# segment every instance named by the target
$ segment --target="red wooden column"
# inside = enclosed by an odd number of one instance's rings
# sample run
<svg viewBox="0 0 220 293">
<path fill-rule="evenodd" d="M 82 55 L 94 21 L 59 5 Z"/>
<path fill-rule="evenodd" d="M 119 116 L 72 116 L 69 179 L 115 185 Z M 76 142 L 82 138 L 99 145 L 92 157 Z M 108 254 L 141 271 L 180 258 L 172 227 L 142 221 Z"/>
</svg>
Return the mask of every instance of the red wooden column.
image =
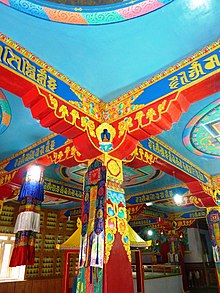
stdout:
<svg viewBox="0 0 220 293">
<path fill-rule="evenodd" d="M 104 293 L 119 293 L 123 292 L 130 293 L 134 293 L 131 263 L 130 243 L 127 224 L 127 217 L 126 204 L 124 194 L 124 190 L 120 187 L 123 181 L 122 162 L 121 160 L 114 158 L 106 154 L 104 163 L 107 171 L 106 190 L 105 235 L 104 281 Z"/>
<path fill-rule="evenodd" d="M 70 260 L 70 254 L 72 254 L 68 251 L 65 251 L 64 254 L 64 270 L 62 284 L 62 293 L 68 293 L 69 285 L 69 276 Z"/>
<path fill-rule="evenodd" d="M 128 232 L 126 207 L 124 193 L 121 184 L 123 180 L 122 171 L 122 161 L 114 158 L 104 153 L 99 159 L 91 163 L 85 176 L 84 189 L 84 196 L 82 206 L 82 238 L 79 256 L 79 262 L 80 270 L 77 285 L 77 293 L 91 292 L 98 293 L 134 293 L 131 264 L 130 242 Z"/>
<path fill-rule="evenodd" d="M 69 250 L 64 250 L 64 269 L 62 283 L 62 293 L 68 293 L 69 291 L 69 279 L 70 263 L 70 259 L 71 255 L 77 255 L 79 254 L 79 250 L 77 249 L 67 249 Z M 76 270 L 76 269 L 78 266 L 78 264 L 76 268 L 75 266 L 75 269 L 74 274 Z"/>
<path fill-rule="evenodd" d="M 145 292 L 144 281 L 144 272 L 142 258 L 142 251 L 140 250 L 135 250 L 135 254 L 136 268 L 136 272 L 137 288 L 137 292 L 139 293 L 143 293 Z"/>
</svg>

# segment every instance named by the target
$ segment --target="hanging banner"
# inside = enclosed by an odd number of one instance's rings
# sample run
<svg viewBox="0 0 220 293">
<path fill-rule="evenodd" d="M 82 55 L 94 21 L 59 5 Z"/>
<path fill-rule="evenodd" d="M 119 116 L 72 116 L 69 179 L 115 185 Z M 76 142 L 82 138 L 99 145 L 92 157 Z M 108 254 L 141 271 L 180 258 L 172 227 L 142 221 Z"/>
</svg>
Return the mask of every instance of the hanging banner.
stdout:
<svg viewBox="0 0 220 293">
<path fill-rule="evenodd" d="M 65 212 L 64 214 L 67 218 L 70 217 L 70 218 L 79 217 L 81 216 L 82 209 L 81 207 L 77 207 L 75 208 L 74 208 Z"/>
<path fill-rule="evenodd" d="M 46 194 L 50 193 L 54 195 L 59 195 L 59 197 L 64 198 L 78 200 L 82 200 L 83 191 L 80 189 L 68 184 L 58 181 L 47 178 L 44 178 L 44 190 Z"/>
<path fill-rule="evenodd" d="M 140 194 L 132 196 L 128 199 L 125 201 L 129 204 L 139 204 L 143 203 L 154 202 L 167 199 L 173 198 L 175 194 L 183 195 L 188 192 L 189 192 L 189 189 L 188 188 L 176 186 L 177 187 L 173 187 L 165 189 L 152 191 L 145 193 Z"/>
<path fill-rule="evenodd" d="M 42 157 L 52 152 L 56 149 L 62 146 L 67 140 L 66 138 L 60 135 L 57 135 L 53 134 L 39 141 L 37 145 L 35 144 L 23 150 L 22 153 L 19 153 L 8 162 L 4 169 L 5 171 L 10 172 L 17 169 L 22 167 L 29 163 Z M 4 161 L 1 163 L 4 164 Z"/>
<path fill-rule="evenodd" d="M 57 72 L 57 76 L 53 74 L 50 66 L 44 62 L 26 51 L 24 55 L 20 47 L 18 46 L 13 49 L 10 45 L 13 43 L 4 43 L 4 36 L 0 34 L 0 65 L 21 76 L 33 83 L 46 89 L 52 93 L 57 95 L 61 97 L 67 101 L 74 101 L 79 102 L 81 101 L 78 96 L 74 93 L 69 84 L 59 78 L 61 75 L 60 73 L 53 69 L 53 72 Z"/>
<path fill-rule="evenodd" d="M 157 219 L 153 219 L 149 218 L 151 219 L 143 219 L 139 220 L 131 221 L 129 223 L 132 227 L 139 226 L 151 225 L 152 224 L 158 223 Z"/>
<path fill-rule="evenodd" d="M 142 215 L 149 217 L 156 218 L 166 219 L 170 216 L 167 213 L 160 211 L 152 209 L 151 210 L 148 206 L 142 213 Z"/>
<path fill-rule="evenodd" d="M 210 76 L 220 68 L 220 53 L 219 49 L 220 45 L 219 40 L 214 43 L 210 45 L 186 59 L 180 62 L 174 66 L 169 68 L 165 71 L 155 76 L 151 79 L 140 85 L 140 88 L 143 88 L 143 91 L 133 103 L 134 105 L 148 104 L 158 99 L 183 89 L 189 87 L 196 82 L 198 82 L 205 78 L 207 78 Z"/>
<path fill-rule="evenodd" d="M 198 180 L 201 182 L 206 183 L 208 182 L 207 174 L 204 173 L 201 169 L 197 167 L 187 160 L 182 156 L 173 150 L 168 146 L 158 139 L 154 137 L 152 137 L 142 142 L 143 147 L 147 149 L 150 152 L 156 155 L 163 160 L 179 169 Z"/>
<path fill-rule="evenodd" d="M 206 210 L 204 209 L 200 209 L 197 211 L 192 211 L 184 213 L 178 215 L 178 219 L 195 219 L 206 218 Z"/>
</svg>

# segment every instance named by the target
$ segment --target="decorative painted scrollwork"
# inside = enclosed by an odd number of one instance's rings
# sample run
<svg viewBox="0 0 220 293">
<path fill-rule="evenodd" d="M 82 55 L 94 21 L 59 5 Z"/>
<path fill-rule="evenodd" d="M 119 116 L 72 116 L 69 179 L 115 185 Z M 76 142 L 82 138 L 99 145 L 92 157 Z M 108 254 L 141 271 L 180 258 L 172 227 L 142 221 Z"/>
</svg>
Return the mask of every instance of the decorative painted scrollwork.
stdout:
<svg viewBox="0 0 220 293">
<path fill-rule="evenodd" d="M 80 119 L 78 110 L 72 109 L 70 113 L 67 105 L 61 104 L 63 105 L 59 106 L 59 101 L 51 94 L 49 94 L 49 101 L 46 96 L 44 96 L 46 100 L 49 107 L 54 110 L 54 113 L 57 118 L 62 119 L 69 124 L 74 125 L 76 124 L 76 119 Z M 70 116 L 72 116 L 72 119 L 70 119 Z M 67 118 L 68 116 L 68 120 Z"/>
<path fill-rule="evenodd" d="M 136 114 L 134 119 L 138 121 L 139 128 L 140 127 L 142 126 L 142 120 L 144 115 L 143 111 L 138 111 Z"/>
<path fill-rule="evenodd" d="M 46 101 L 49 108 L 53 110 L 54 110 L 54 114 L 57 118 L 62 119 L 67 123 L 77 127 L 79 129 L 83 131 L 87 131 L 91 137 L 96 137 L 95 128 L 95 123 L 87 116 L 80 116 L 80 112 L 75 109 L 72 108 L 74 107 L 70 104 L 63 104 L 59 105 L 59 101 L 57 97 L 56 99 L 52 94 L 49 94 L 49 98 L 41 92 L 39 88 L 38 87 L 38 91 L 40 95 L 44 97 Z M 77 123 L 77 119 L 82 123 L 78 124 Z"/>
<path fill-rule="evenodd" d="M 147 163 L 147 164 L 151 165 L 157 161 L 158 157 L 155 155 L 149 152 L 143 147 L 140 145 L 138 145 L 133 154 L 135 158 L 136 158 L 142 161 Z"/>
<path fill-rule="evenodd" d="M 194 205 L 198 207 L 204 206 L 203 205 L 202 200 L 199 198 L 195 196 L 190 196 L 189 199 L 189 203 Z"/>
<path fill-rule="evenodd" d="M 124 195 L 118 192 L 113 191 L 109 191 L 107 197 L 108 202 L 107 203 L 107 216 L 105 222 L 106 235 L 105 238 L 106 245 L 105 256 L 105 263 L 107 263 L 109 259 L 112 247 L 113 246 L 116 232 L 118 232 L 121 236 L 121 240 L 128 257 L 129 261 L 131 261 L 130 246 L 129 234 L 128 230 L 127 221 L 127 213 L 124 200 Z M 116 198 L 115 196 L 116 194 L 120 195 Z M 120 207 L 119 205 L 120 202 Z"/>
<path fill-rule="evenodd" d="M 156 111 L 152 108 L 148 109 L 148 110 L 146 114 L 146 118 L 150 121 L 147 123 L 149 123 L 153 121 L 154 121 L 154 116 L 156 116 Z"/>
<path fill-rule="evenodd" d="M 63 147 L 56 151 L 54 151 L 50 154 L 47 155 L 50 160 L 54 163 L 57 164 L 63 162 L 72 158 L 74 158 L 77 162 L 81 162 L 88 161 L 84 159 L 80 153 L 72 143 L 70 143 L 70 144 Z"/>
<path fill-rule="evenodd" d="M 211 196 L 215 201 L 220 199 L 218 199 L 220 196 L 220 188 L 214 186 L 209 184 L 205 184 L 201 183 L 201 185 L 205 193 Z"/>
<path fill-rule="evenodd" d="M 70 112 L 70 114 L 72 117 L 72 124 L 75 125 L 76 123 L 76 119 L 77 119 L 81 118 L 79 116 L 79 112 L 74 109 Z"/>
<path fill-rule="evenodd" d="M 0 0 L 3 3 L 13 8 L 36 17 L 37 17 L 51 21 L 73 24 L 88 25 L 98 25 L 111 23 L 115 23 L 128 20 L 154 11 L 172 2 L 174 0 L 134 0 L 132 1 L 128 0 L 122 1 L 118 0 L 100 1 L 88 1 L 84 0 L 80 1 L 58 1 L 52 0 L 50 6 L 44 6 L 44 1 L 40 1 L 36 3 L 28 0 L 13 0 L 9 2 L 8 1 Z M 60 10 L 60 4 L 62 4 L 62 8 Z M 94 3 L 96 8 L 93 7 Z"/>
<path fill-rule="evenodd" d="M 126 131 L 127 133 L 132 126 L 133 126 L 132 119 L 131 117 L 126 117 L 124 120 L 120 121 L 118 125 L 119 135 L 118 135 L 119 137 L 123 136 Z"/>
<path fill-rule="evenodd" d="M 166 109 L 165 106 L 167 102 L 165 99 L 161 104 L 158 105 L 158 113 L 160 113 L 160 114 L 164 112 L 162 111 Z"/>
<path fill-rule="evenodd" d="M 14 172 L 7 173 L 0 177 L 0 186 L 4 185 L 10 182 L 14 177 L 17 172 L 18 171 L 12 171 Z"/>
<path fill-rule="evenodd" d="M 107 263 L 109 259 L 111 250 L 115 239 L 115 235 L 117 230 L 117 226 L 116 222 L 117 220 L 115 216 L 115 211 L 112 205 L 108 204 L 107 205 L 107 217 L 105 225 L 106 235 L 106 242 L 105 259 L 105 263 Z"/>
<path fill-rule="evenodd" d="M 81 124 L 83 128 L 84 126 L 84 129 L 88 131 L 91 137 L 96 137 L 95 130 L 95 126 L 94 122 L 87 117 L 81 117 Z"/>
</svg>

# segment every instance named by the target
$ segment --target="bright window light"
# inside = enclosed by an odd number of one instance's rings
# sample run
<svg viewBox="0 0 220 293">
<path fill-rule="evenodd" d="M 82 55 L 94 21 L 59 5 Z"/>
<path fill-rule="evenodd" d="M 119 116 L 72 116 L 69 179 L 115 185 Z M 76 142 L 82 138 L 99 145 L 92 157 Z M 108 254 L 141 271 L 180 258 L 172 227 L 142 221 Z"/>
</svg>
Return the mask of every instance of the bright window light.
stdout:
<svg viewBox="0 0 220 293">
<path fill-rule="evenodd" d="M 11 268 L 11 276 L 13 279 L 24 280 L 25 273 L 25 269 L 26 267 L 24 264 L 23 266 L 19 266 Z"/>
<path fill-rule="evenodd" d="M 1 234 L 0 239 L 1 240 L 7 240 L 8 238 L 8 236 L 2 236 Z"/>
<path fill-rule="evenodd" d="M 3 277 L 7 278 L 8 276 L 8 267 L 10 259 L 10 255 L 11 247 L 13 245 L 9 244 L 5 244 L 4 251 L 4 253 L 2 263 L 1 272 L 0 276 Z"/>
<path fill-rule="evenodd" d="M 182 203 L 183 198 L 182 197 L 181 195 L 177 194 L 175 194 L 174 199 L 174 200 L 177 205 Z"/>
<path fill-rule="evenodd" d="M 25 266 L 19 266 L 11 268 L 9 266 L 11 256 L 14 244 L 15 238 L 14 234 L 9 234 L 4 233 L 0 234 L 0 282 L 8 280 L 8 281 L 17 280 L 24 280 L 25 272 Z"/>
</svg>

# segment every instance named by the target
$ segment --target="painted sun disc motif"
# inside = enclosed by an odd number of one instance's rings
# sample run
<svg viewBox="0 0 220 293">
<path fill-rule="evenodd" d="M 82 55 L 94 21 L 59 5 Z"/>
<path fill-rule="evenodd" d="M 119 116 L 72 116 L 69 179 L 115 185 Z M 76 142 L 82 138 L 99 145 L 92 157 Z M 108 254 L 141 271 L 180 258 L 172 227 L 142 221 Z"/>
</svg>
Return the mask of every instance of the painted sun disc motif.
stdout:
<svg viewBox="0 0 220 293">
<path fill-rule="evenodd" d="M 116 160 L 112 159 L 110 161 L 109 159 L 107 166 L 108 170 L 111 175 L 116 177 L 120 174 L 121 170 L 121 169 Z"/>
</svg>

